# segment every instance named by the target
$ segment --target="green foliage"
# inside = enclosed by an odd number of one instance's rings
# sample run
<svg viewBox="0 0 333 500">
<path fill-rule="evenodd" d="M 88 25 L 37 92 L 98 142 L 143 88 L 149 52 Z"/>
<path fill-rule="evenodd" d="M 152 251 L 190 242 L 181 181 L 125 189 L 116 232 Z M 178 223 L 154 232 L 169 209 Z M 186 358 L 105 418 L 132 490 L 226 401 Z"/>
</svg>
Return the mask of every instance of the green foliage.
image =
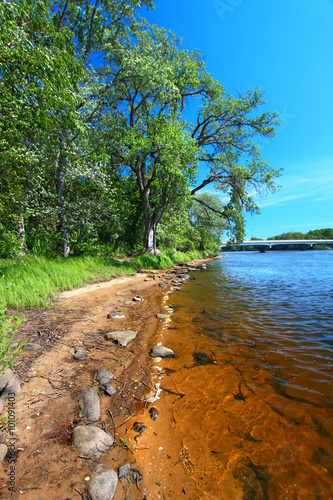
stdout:
<svg viewBox="0 0 333 500">
<path fill-rule="evenodd" d="M 145 248 L 152 252 L 156 245 L 169 251 L 217 251 L 222 227 L 238 242 L 244 237 L 244 210 L 259 211 L 250 194 L 254 191 L 274 191 L 280 171 L 272 169 L 262 158 L 255 142 L 257 136 L 272 137 L 278 123 L 275 114 L 260 111 L 264 93 L 256 88 L 234 98 L 207 71 L 200 51 L 185 51 L 175 35 L 134 17 L 139 6 L 153 7 L 151 0 L 105 0 L 95 3 L 85 0 L 15 0 L 0 3 L 0 126 L 1 130 L 0 151 L 0 257 L 23 256 L 26 252 L 49 257 L 108 252 L 120 255 Z M 200 195 L 199 191 L 210 183 L 229 200 L 223 205 L 216 196 Z M 195 99 L 196 123 L 188 123 L 184 118 L 184 111 Z M 95 68 L 90 65 L 92 54 L 100 56 L 101 66 Z M 208 174 L 204 181 L 197 173 L 204 163 Z"/>
<path fill-rule="evenodd" d="M 0 311 L 0 377 L 6 369 L 10 367 L 16 355 L 18 354 L 25 342 L 20 343 L 16 348 L 12 347 L 15 332 L 17 328 L 20 324 L 20 320 L 16 317 L 12 316 L 8 318 L 6 315 L 5 309 L 1 308 Z"/>
<path fill-rule="evenodd" d="M 333 228 L 327 228 L 325 229 L 321 229 L 311 230 L 307 233 L 297 232 L 289 232 L 267 238 L 274 240 L 281 240 L 304 239 L 333 239 Z"/>
</svg>

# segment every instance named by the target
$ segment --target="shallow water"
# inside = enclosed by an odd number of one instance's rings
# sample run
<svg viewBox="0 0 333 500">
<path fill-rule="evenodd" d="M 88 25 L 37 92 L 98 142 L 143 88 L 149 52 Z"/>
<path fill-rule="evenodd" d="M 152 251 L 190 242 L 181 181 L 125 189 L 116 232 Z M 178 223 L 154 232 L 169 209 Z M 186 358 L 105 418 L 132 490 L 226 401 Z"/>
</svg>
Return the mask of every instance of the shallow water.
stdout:
<svg viewBox="0 0 333 500">
<path fill-rule="evenodd" d="M 175 351 L 177 358 L 162 360 L 156 368 L 163 390 L 155 405 L 160 413 L 156 421 L 151 423 L 146 437 L 152 445 L 143 460 L 145 470 L 156 477 L 155 488 L 146 492 L 147 498 L 270 499 L 333 499 L 333 399 L 332 394 L 333 356 L 333 251 L 310 251 L 306 252 L 231 253 L 225 258 L 208 263 L 207 270 L 194 273 L 196 280 L 187 283 L 180 292 L 172 292 L 167 303 L 174 305 L 174 312 L 160 330 L 158 340 Z"/>
</svg>

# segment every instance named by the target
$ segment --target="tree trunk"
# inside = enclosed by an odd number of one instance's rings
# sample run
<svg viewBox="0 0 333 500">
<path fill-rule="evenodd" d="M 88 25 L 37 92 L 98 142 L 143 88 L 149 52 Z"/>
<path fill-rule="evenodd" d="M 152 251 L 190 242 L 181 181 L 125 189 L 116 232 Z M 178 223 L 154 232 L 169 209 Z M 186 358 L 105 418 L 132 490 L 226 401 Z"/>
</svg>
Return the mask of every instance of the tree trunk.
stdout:
<svg viewBox="0 0 333 500">
<path fill-rule="evenodd" d="M 24 216 L 22 213 L 19 217 L 18 224 L 18 239 L 21 241 L 24 252 L 27 252 L 26 240 L 25 235 Z"/>
<path fill-rule="evenodd" d="M 61 229 L 62 235 L 62 243 L 63 255 L 65 259 L 69 256 L 70 252 L 69 239 L 70 241 L 69 231 L 67 225 L 67 218 L 65 208 L 65 199 L 64 182 L 66 171 L 66 158 L 64 148 L 64 141 L 65 140 L 61 139 L 60 152 L 59 159 L 55 171 L 56 188 L 57 194 L 58 216 L 59 224 Z"/>
<path fill-rule="evenodd" d="M 156 255 L 156 226 L 151 217 L 151 219 L 146 227 L 145 236 L 145 248 L 148 254 L 151 254 Z"/>
</svg>

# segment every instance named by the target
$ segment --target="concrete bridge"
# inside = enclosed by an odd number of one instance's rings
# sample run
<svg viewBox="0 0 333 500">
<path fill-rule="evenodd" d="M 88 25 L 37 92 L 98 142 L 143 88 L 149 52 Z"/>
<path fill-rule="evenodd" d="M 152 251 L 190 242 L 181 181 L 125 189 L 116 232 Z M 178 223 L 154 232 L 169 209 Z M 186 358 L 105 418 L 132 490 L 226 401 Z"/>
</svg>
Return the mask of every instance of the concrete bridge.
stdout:
<svg viewBox="0 0 333 500">
<path fill-rule="evenodd" d="M 313 248 L 318 245 L 324 245 L 328 246 L 333 249 L 333 240 L 313 239 L 307 240 L 246 240 L 240 244 L 231 244 L 226 241 L 222 241 L 221 250 L 227 246 L 240 247 L 244 247 L 249 246 L 257 248 L 260 252 L 264 252 L 268 250 L 272 249 L 273 246 L 282 245 L 292 245 L 296 246 L 299 250 L 308 250 Z"/>
</svg>

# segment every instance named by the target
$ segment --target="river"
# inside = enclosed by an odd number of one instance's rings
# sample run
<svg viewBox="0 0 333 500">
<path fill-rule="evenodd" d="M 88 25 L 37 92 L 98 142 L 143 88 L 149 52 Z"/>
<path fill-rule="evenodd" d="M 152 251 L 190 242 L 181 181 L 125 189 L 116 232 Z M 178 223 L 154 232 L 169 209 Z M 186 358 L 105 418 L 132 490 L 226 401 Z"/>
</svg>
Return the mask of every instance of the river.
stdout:
<svg viewBox="0 0 333 500">
<path fill-rule="evenodd" d="M 206 270 L 191 273 L 196 279 L 186 283 L 181 291 L 171 293 L 166 300 L 166 305 L 172 305 L 174 312 L 161 328 L 156 340 L 175 351 L 177 358 L 161 360 L 155 367 L 155 381 L 164 389 L 154 404 L 159 412 L 158 418 L 149 424 L 146 441 L 148 452 L 142 455 L 143 472 L 154 477 L 153 488 L 145 492 L 146 498 L 247 500 L 262 499 L 324 500 L 333 498 L 333 399 L 332 394 L 333 356 L 333 251 L 286 251 L 282 252 L 237 252 L 209 262 Z"/>
</svg>

